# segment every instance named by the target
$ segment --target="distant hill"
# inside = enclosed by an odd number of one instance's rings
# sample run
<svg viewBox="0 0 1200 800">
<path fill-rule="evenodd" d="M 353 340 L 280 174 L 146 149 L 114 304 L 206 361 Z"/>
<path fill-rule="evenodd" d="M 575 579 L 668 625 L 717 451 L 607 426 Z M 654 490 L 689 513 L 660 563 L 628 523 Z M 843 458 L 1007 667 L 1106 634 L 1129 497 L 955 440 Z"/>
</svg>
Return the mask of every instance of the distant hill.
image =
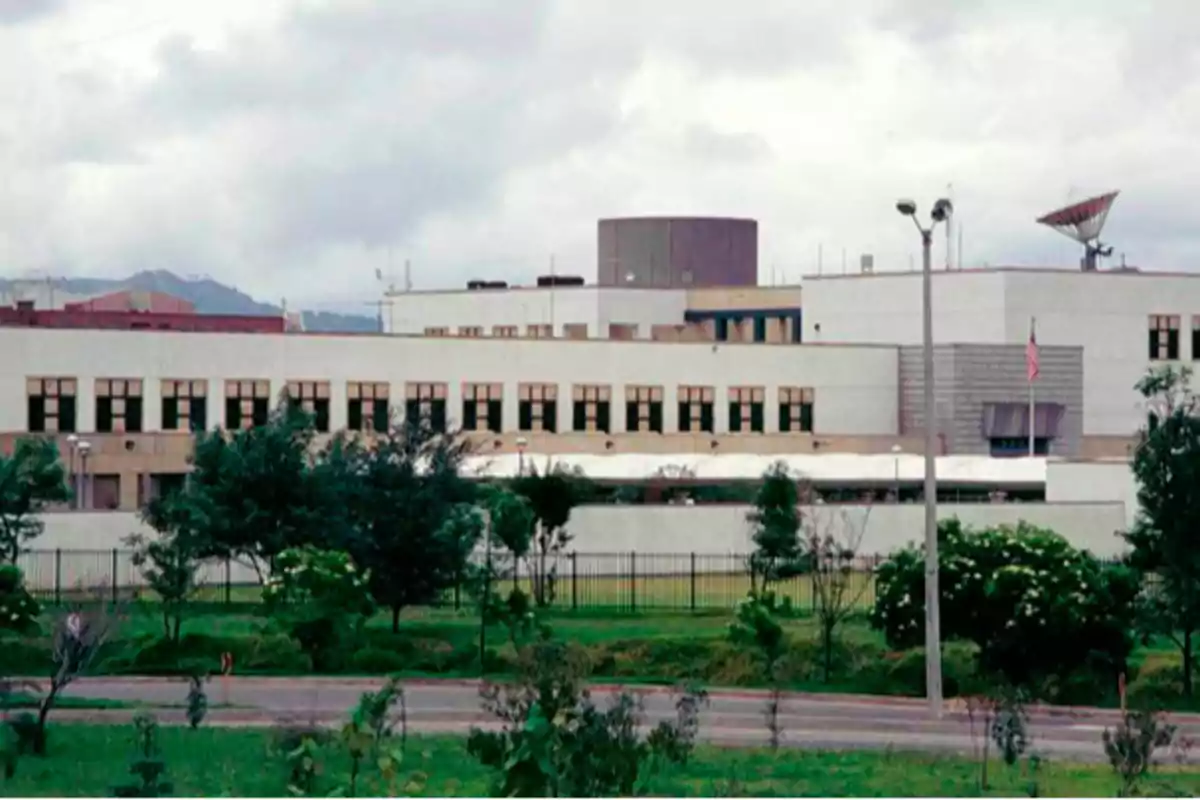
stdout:
<svg viewBox="0 0 1200 800">
<path fill-rule="evenodd" d="M 278 316 L 283 310 L 278 306 L 259 302 L 241 291 L 209 279 L 188 280 L 164 270 L 140 272 L 124 279 L 73 278 L 53 280 L 54 289 L 73 295 L 93 295 L 124 290 L 163 292 L 189 301 L 195 306 L 198 313 Z M 378 330 L 378 320 L 371 316 L 317 311 L 303 311 L 305 329 L 309 331 L 342 332 L 373 332 Z M 0 279 L 0 290 L 7 290 L 14 281 Z M 18 283 L 26 283 L 33 279 L 20 279 Z"/>
</svg>

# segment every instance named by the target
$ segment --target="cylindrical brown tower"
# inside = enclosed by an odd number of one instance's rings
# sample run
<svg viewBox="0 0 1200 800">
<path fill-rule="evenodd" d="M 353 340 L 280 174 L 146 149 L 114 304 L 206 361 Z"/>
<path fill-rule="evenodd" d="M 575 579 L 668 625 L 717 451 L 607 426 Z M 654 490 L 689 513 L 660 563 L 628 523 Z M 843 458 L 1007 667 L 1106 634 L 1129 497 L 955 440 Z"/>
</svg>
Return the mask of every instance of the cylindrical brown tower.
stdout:
<svg viewBox="0 0 1200 800">
<path fill-rule="evenodd" d="M 685 288 L 724 286 L 751 286 L 757 284 L 757 221 L 750 219 L 698 217 L 634 217 L 600 220 L 598 224 L 598 283 L 602 286 Z"/>
</svg>

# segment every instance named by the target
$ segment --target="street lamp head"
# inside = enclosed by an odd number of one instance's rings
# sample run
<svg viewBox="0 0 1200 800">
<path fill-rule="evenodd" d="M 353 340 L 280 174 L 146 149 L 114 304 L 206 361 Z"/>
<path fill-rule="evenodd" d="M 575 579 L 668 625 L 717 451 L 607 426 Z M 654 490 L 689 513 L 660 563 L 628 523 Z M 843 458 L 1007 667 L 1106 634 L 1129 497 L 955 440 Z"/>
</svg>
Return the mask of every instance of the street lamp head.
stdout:
<svg viewBox="0 0 1200 800">
<path fill-rule="evenodd" d="M 79 441 L 79 437 L 73 433 L 66 437 L 66 441 L 67 441 L 69 445 L 74 446 Z"/>
<path fill-rule="evenodd" d="M 518 448 L 523 450 L 528 444 L 528 440 L 524 437 L 518 437 L 516 440 L 516 445 Z"/>
<path fill-rule="evenodd" d="M 89 451 L 91 447 L 91 443 L 85 440 L 86 441 L 79 441 L 77 446 L 80 451 L 85 454 Z"/>
<path fill-rule="evenodd" d="M 897 454 L 903 452 L 902 446 L 898 444 L 892 445 L 891 452 Z"/>
<path fill-rule="evenodd" d="M 914 216 L 917 210 L 917 206 L 915 201 L 911 199 L 905 198 L 897 201 L 896 208 L 899 213 L 905 216 Z"/>
<path fill-rule="evenodd" d="M 936 201 L 931 213 L 932 218 L 935 223 L 946 221 L 953 213 L 953 206 L 951 201 L 946 198 L 941 198 Z"/>
</svg>

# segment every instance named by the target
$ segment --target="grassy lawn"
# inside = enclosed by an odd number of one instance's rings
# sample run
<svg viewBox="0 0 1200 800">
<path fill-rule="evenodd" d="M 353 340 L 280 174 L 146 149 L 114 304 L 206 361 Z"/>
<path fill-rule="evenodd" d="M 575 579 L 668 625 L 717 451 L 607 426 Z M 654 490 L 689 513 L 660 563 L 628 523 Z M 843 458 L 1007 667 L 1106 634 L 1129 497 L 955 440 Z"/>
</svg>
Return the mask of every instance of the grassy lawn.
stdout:
<svg viewBox="0 0 1200 800">
<path fill-rule="evenodd" d="M 670 770 L 651 779 L 646 790 L 664 796 L 965 796 L 977 794 L 977 765 L 959 758 L 889 752 L 831 753 L 785 749 L 776 754 L 766 750 L 701 748 L 688 767 Z M 287 796 L 286 773 L 281 757 L 271 752 L 271 732 L 262 730 L 162 728 L 159 740 L 174 796 Z M 0 793 L 9 796 L 111 796 L 112 787 L 128 782 L 126 770 L 132 754 L 132 727 L 64 725 L 51 727 L 50 754 L 46 759 L 23 758 L 14 780 L 0 784 Z M 466 754 L 463 739 L 449 737 L 410 739 L 405 769 L 428 776 L 420 793 L 425 796 L 487 796 L 489 774 Z M 1115 796 L 1116 785 L 1107 766 L 1085 766 L 1047 762 L 1038 773 L 1038 791 L 1045 796 Z M 1029 779 L 995 765 L 990 795 L 1003 796 L 1025 795 Z M 1174 787 L 1192 793 L 1200 789 L 1200 774 L 1191 770 L 1163 775 Z M 345 770 L 344 756 L 333 751 L 324 765 L 325 793 Z M 1148 792 L 1162 794 L 1152 777 L 1145 787 Z"/>
</svg>

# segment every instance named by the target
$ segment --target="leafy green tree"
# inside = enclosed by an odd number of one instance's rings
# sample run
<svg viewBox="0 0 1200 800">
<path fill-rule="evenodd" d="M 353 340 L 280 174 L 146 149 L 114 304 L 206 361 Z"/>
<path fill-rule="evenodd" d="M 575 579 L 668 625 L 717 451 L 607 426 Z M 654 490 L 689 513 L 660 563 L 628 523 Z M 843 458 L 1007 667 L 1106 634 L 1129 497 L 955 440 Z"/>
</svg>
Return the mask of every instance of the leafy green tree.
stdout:
<svg viewBox="0 0 1200 800">
<path fill-rule="evenodd" d="M 801 533 L 802 523 L 798 482 L 789 472 L 785 462 L 779 461 L 772 465 L 764 474 L 753 502 L 755 508 L 747 514 L 747 520 L 753 528 L 751 536 L 754 550 L 749 560 L 752 596 L 767 595 L 772 584 L 799 572 L 803 566 L 804 543 Z"/>
<path fill-rule="evenodd" d="M 1183 693 L 1192 697 L 1196 634 L 1200 627 L 1200 413 L 1200 402 L 1190 386 L 1191 369 L 1168 366 L 1152 370 L 1136 385 L 1147 404 L 1147 422 L 1140 432 L 1131 467 L 1138 485 L 1139 512 L 1133 528 L 1124 535 L 1131 547 L 1130 564 L 1148 578 L 1140 603 L 1140 619 L 1144 632 L 1169 637 L 1181 651 Z"/>
<path fill-rule="evenodd" d="M 426 422 L 398 424 L 369 444 L 344 435 L 335 437 L 314 468 L 314 481 L 326 495 L 337 499 L 330 513 L 337 518 L 330 525 L 339 531 L 338 547 L 347 551 L 356 562 L 371 572 L 370 589 L 378 605 L 391 609 L 393 631 L 398 631 L 402 608 L 431 603 L 467 577 L 467 564 L 482 532 L 483 522 L 471 504 L 475 493 L 473 485 L 459 474 L 470 444 L 463 439 L 435 431 Z"/>
<path fill-rule="evenodd" d="M 262 578 L 271 559 L 287 548 L 311 544 L 338 544 L 342 533 L 335 527 L 341 516 L 335 513 L 338 498 L 313 476 L 311 448 L 315 433 L 311 416 L 286 399 L 278 405 L 265 425 L 234 431 L 211 430 L 197 435 L 191 460 L 192 469 L 184 488 L 176 494 L 176 501 L 185 505 L 172 509 L 170 517 L 178 532 L 194 541 L 199 557 L 243 559 L 251 564 Z"/>
<path fill-rule="evenodd" d="M 502 486 L 489 485 L 481 488 L 480 506 L 487 516 L 488 544 L 484 565 L 476 571 L 475 592 L 485 624 L 501 624 L 508 630 L 510 639 L 515 649 L 541 630 L 530 597 L 514 584 L 504 599 L 493 590 L 497 578 L 511 577 L 522 559 L 526 558 L 532 545 L 535 518 L 529 500 Z M 508 563 L 508 571 L 498 568 L 506 559 Z"/>
<path fill-rule="evenodd" d="M 39 516 L 50 503 L 66 502 L 71 496 L 66 474 L 55 442 L 51 439 L 35 438 L 20 438 L 16 442 L 11 455 L 0 454 L 0 559 L 14 564 L 24 545 L 41 534 L 45 527 Z"/>
<path fill-rule="evenodd" d="M 587 500 L 591 491 L 590 483 L 580 469 L 571 470 L 560 464 L 547 468 L 540 474 L 532 463 L 524 473 L 511 482 L 512 490 L 529 501 L 536 523 L 527 558 L 530 568 L 533 595 L 539 608 L 553 604 L 557 581 L 557 562 L 572 538 L 567 528 L 573 508 Z"/>
<path fill-rule="evenodd" d="M 739 603 L 734 621 L 729 625 L 729 637 L 732 644 L 757 651 L 762 677 L 771 688 L 764 714 L 772 748 L 778 748 L 781 741 L 782 727 L 780 723 L 783 701 L 783 684 L 782 665 L 788 646 L 786 633 L 773 614 L 770 606 L 754 594 Z"/>
<path fill-rule="evenodd" d="M 186 498 L 173 492 L 154 498 L 141 511 L 142 519 L 156 531 L 157 536 L 151 537 L 135 533 L 126 538 L 125 542 L 133 551 L 132 559 L 134 566 L 140 569 L 150 588 L 158 595 L 163 622 L 164 637 L 175 643 L 179 642 L 183 618 L 189 601 L 197 589 L 197 575 L 201 566 L 202 538 L 196 535 L 193 507 Z"/>
<path fill-rule="evenodd" d="M 1087 552 L 1074 549 L 1061 535 L 1023 523 L 982 530 L 965 529 L 957 519 L 939 523 L 939 574 L 943 637 L 977 643 L 982 671 L 1002 677 L 1008 684 L 1033 690 L 1055 687 L 1060 695 L 1069 680 L 1102 675 L 1102 685 L 1114 687 L 1131 651 L 1134 603 L 1139 588 L 1135 573 L 1121 565 L 1104 565 Z M 876 602 L 871 614 L 871 625 L 884 632 L 889 645 L 901 650 L 921 644 L 924 627 L 924 554 L 922 549 L 912 545 L 893 554 L 876 572 Z"/>
</svg>

